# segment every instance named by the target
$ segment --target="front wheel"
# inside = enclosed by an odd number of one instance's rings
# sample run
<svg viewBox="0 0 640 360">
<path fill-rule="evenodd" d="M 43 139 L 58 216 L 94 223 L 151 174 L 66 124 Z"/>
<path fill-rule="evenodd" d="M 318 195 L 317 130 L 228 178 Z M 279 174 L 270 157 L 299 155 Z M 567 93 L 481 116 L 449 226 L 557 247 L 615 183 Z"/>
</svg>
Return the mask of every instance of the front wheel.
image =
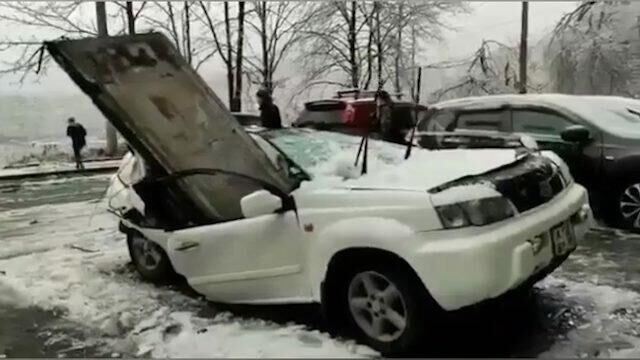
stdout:
<svg viewBox="0 0 640 360">
<path fill-rule="evenodd" d="M 616 198 L 617 202 L 615 210 L 617 215 L 619 226 L 629 230 L 640 231 L 640 181 L 633 181 L 621 187 Z"/>
<path fill-rule="evenodd" d="M 165 251 L 158 245 L 145 237 L 137 231 L 127 231 L 127 240 L 130 256 L 136 269 L 143 279 L 155 283 L 166 283 L 175 279 L 176 274 Z"/>
<path fill-rule="evenodd" d="M 437 310 L 433 300 L 429 296 L 415 277 L 405 273 L 396 267 L 380 265 L 367 266 L 353 272 L 346 282 L 342 295 L 345 300 L 345 314 L 349 320 L 352 331 L 360 340 L 385 355 L 405 355 L 410 354 L 424 344 L 429 336 L 429 329 L 435 327 Z"/>
</svg>

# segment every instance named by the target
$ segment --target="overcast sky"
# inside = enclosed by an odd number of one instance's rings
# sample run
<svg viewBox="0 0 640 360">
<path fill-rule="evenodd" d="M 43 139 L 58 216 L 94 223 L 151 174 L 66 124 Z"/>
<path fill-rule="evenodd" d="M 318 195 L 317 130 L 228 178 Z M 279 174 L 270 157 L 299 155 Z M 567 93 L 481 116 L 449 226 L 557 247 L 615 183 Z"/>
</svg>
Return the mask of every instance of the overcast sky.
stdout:
<svg viewBox="0 0 640 360">
<path fill-rule="evenodd" d="M 457 31 L 447 32 L 442 43 L 434 45 L 426 56 L 429 59 L 419 59 L 422 64 L 453 58 L 459 58 L 473 53 L 479 46 L 483 39 L 492 39 L 515 44 L 519 42 L 521 3 L 517 2 L 496 1 L 492 2 L 479 2 L 472 2 L 472 12 L 467 15 L 460 15 L 450 21 L 451 25 L 455 26 Z M 15 83 L 16 77 L 7 76 L 0 78 L 0 92 L 4 93 L 25 94 L 31 94 L 35 92 L 77 93 L 78 91 L 68 78 L 54 64 L 46 77 L 40 77 L 39 82 L 35 82 L 33 77 L 21 86 Z M 577 1 L 535 1 L 530 4 L 530 32 L 532 41 L 540 38 L 553 27 L 556 21 L 565 13 L 575 8 Z M 213 82 L 212 87 L 216 90 L 220 91 L 218 84 L 224 84 L 224 70 L 216 61 L 204 70 L 205 81 Z M 11 25 L 11 32 L 15 34 L 22 31 L 19 26 Z M 46 33 L 38 32 L 40 36 L 46 37 Z M 0 27 L 6 29 L 5 25 Z"/>
</svg>

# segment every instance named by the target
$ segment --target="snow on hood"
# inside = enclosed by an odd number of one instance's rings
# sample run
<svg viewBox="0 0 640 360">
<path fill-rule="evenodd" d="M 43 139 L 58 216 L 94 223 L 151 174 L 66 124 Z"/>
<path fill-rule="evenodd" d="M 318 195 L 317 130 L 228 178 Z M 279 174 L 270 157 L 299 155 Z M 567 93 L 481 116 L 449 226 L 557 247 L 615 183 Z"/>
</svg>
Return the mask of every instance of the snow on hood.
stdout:
<svg viewBox="0 0 640 360">
<path fill-rule="evenodd" d="M 387 155 L 396 159 L 384 161 L 378 156 L 370 156 L 368 163 L 368 173 L 362 176 L 360 166 L 354 166 L 354 157 L 353 152 L 342 152 L 320 166 L 312 170 L 315 176 L 314 181 L 307 186 L 325 186 L 374 189 L 399 189 L 425 191 L 451 181 L 470 175 L 479 175 L 499 167 L 512 163 L 516 161 L 516 149 L 478 149 L 470 150 L 456 149 L 450 150 L 429 151 L 425 150 L 415 151 L 409 160 L 404 161 L 400 153 Z"/>
</svg>

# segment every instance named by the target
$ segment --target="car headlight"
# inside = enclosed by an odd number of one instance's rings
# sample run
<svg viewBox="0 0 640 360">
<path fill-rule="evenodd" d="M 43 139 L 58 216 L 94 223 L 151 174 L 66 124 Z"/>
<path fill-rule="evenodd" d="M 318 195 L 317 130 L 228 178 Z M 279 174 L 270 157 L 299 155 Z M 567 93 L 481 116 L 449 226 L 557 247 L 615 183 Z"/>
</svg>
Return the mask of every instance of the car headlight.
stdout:
<svg viewBox="0 0 640 360">
<path fill-rule="evenodd" d="M 470 226 L 482 226 L 501 221 L 514 216 L 516 211 L 512 203 L 507 199 L 503 197 L 491 197 L 475 200 L 462 202 L 435 207 L 436 210 L 444 227 L 448 229 L 460 228 Z"/>
</svg>

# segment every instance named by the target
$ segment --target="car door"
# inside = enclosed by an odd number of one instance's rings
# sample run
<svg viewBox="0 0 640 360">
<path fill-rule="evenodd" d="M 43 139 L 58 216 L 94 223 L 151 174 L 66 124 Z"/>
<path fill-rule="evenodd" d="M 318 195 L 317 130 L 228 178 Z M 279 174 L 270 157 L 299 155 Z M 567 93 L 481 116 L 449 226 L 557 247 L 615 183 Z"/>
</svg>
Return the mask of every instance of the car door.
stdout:
<svg viewBox="0 0 640 360">
<path fill-rule="evenodd" d="M 303 275 L 308 241 L 299 224 L 299 216 L 297 209 L 279 213 L 267 214 L 215 225 L 179 231 L 171 236 L 168 243 L 168 254 L 177 272 L 185 276 L 192 287 L 212 300 L 227 302 L 258 303 L 269 302 L 269 303 L 299 301 L 309 298 L 311 289 Z M 251 134 L 253 139 L 277 170 L 294 177 L 298 168 L 287 162 L 283 155 L 266 140 L 258 135 Z"/>
<path fill-rule="evenodd" d="M 305 234 L 299 225 L 296 213 L 289 211 L 285 213 L 277 213 L 184 230 L 175 232 L 168 241 L 168 254 L 175 269 L 186 278 L 191 287 L 211 300 L 230 303 L 286 303 L 310 298 L 311 289 L 304 277 L 304 263 L 307 240 Z"/>
<path fill-rule="evenodd" d="M 511 116 L 513 132 L 529 135 L 536 140 L 540 149 L 553 151 L 561 157 L 568 165 L 577 182 L 588 185 L 593 178 L 600 158 L 600 148 L 597 144 L 600 137 L 595 129 L 589 128 L 595 141 L 585 145 L 569 142 L 562 139 L 561 134 L 567 127 L 574 125 L 588 126 L 555 110 L 538 107 L 524 107 L 511 109 Z"/>
</svg>

